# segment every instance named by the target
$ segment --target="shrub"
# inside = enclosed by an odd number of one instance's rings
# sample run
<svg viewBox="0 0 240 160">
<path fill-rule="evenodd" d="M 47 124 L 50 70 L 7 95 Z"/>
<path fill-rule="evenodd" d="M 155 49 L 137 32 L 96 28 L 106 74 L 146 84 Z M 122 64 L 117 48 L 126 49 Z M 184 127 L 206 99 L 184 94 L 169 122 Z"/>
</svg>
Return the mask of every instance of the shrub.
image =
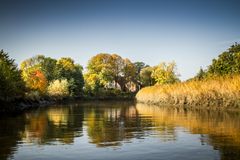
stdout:
<svg viewBox="0 0 240 160">
<path fill-rule="evenodd" d="M 65 79 L 61 80 L 55 80 L 49 84 L 48 89 L 47 88 L 48 95 L 55 97 L 59 99 L 61 99 L 65 97 L 69 96 L 69 84 L 67 80 Z"/>
<path fill-rule="evenodd" d="M 25 98 L 29 100 L 38 101 L 42 98 L 41 97 L 39 91 L 30 91 L 26 93 Z"/>
</svg>

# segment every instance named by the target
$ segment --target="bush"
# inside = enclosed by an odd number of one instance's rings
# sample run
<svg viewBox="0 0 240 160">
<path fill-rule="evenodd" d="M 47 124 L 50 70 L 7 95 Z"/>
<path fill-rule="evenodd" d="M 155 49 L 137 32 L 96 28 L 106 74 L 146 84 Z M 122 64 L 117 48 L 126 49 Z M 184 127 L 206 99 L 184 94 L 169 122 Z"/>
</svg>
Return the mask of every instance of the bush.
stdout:
<svg viewBox="0 0 240 160">
<path fill-rule="evenodd" d="M 35 101 L 39 101 L 41 98 L 39 91 L 30 91 L 26 93 L 25 98 L 29 100 Z"/>
<path fill-rule="evenodd" d="M 48 95 L 55 97 L 59 99 L 61 99 L 65 97 L 69 96 L 69 82 L 65 79 L 61 80 L 55 80 L 49 84 L 48 89 L 47 88 Z"/>
</svg>

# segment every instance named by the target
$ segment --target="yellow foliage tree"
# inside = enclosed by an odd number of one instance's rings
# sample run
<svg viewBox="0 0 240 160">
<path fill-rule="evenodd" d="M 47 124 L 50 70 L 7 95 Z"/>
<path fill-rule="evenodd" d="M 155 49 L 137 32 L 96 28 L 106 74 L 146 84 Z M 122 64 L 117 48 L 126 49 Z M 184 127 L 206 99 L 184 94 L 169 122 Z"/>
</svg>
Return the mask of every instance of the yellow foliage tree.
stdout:
<svg viewBox="0 0 240 160">
<path fill-rule="evenodd" d="M 157 67 L 156 65 L 153 69 L 152 75 L 151 75 L 154 80 L 155 80 L 157 84 L 163 84 L 174 83 L 179 81 L 178 76 L 176 73 L 176 63 L 174 62 L 167 64 L 163 62 L 164 63 L 160 63 Z"/>
</svg>

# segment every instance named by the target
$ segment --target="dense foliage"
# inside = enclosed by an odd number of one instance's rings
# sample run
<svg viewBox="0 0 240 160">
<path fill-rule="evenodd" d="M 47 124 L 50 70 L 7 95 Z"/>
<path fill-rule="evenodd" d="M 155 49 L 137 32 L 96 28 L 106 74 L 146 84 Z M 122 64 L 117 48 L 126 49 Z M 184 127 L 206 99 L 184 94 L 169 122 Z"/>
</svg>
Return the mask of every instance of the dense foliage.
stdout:
<svg viewBox="0 0 240 160">
<path fill-rule="evenodd" d="M 23 96 L 24 92 L 24 83 L 21 78 L 21 74 L 20 72 L 17 68 L 17 66 L 14 62 L 14 60 L 9 58 L 8 54 L 1 50 L 0 53 L 0 100 L 4 101 L 8 101 L 13 100 L 16 98 Z"/>
<path fill-rule="evenodd" d="M 161 63 L 157 66 L 154 67 L 152 72 L 151 76 L 156 82 L 156 84 L 169 84 L 181 81 L 178 79 L 178 75 L 176 73 L 176 66 L 175 62 L 173 62 L 168 64 L 164 63 Z"/>
<path fill-rule="evenodd" d="M 239 44 L 235 43 L 237 44 L 231 46 L 228 50 L 219 55 L 217 59 L 213 59 L 212 63 L 209 67 L 208 70 L 208 74 L 213 75 L 211 74 L 222 75 L 226 75 L 239 74 L 240 72 L 240 44 Z"/>
<path fill-rule="evenodd" d="M 141 70 L 140 75 L 140 79 L 142 86 L 146 87 L 147 86 L 151 86 L 155 84 L 156 82 L 154 78 L 152 77 L 153 69 L 154 71 L 153 67 L 149 67 L 151 66 L 147 67 L 146 67 Z"/>
<path fill-rule="evenodd" d="M 61 58 L 57 61 L 56 66 L 55 72 L 56 79 L 67 79 L 69 84 L 69 92 L 70 96 L 79 96 L 83 94 L 83 91 L 84 81 L 82 72 L 83 68 L 79 64 L 75 64 L 73 59 L 69 58 Z"/>
<path fill-rule="evenodd" d="M 38 92 L 42 95 L 47 95 L 47 91 L 49 88 L 49 86 L 66 79 L 68 84 L 68 88 L 69 96 L 78 96 L 82 95 L 84 82 L 83 77 L 82 71 L 82 67 L 79 65 L 74 63 L 74 60 L 70 58 L 61 58 L 58 60 L 43 56 L 44 55 L 38 55 L 36 56 L 26 60 L 21 63 L 22 77 L 26 84 L 27 89 L 28 88 L 29 92 L 33 91 L 37 91 Z M 63 95 L 66 93 L 62 93 Z"/>
<path fill-rule="evenodd" d="M 97 91 L 101 88 L 112 88 L 119 89 L 122 91 L 130 91 L 131 89 L 131 85 L 134 81 L 135 75 L 136 70 L 134 64 L 128 59 L 124 59 L 118 55 L 114 54 L 98 54 L 90 59 L 90 60 L 87 67 L 87 73 L 83 76 L 85 77 L 86 89 L 89 90 L 93 91 Z M 126 87 L 129 86 L 130 84 L 130 87 Z"/>
<path fill-rule="evenodd" d="M 235 44 L 231 46 L 228 50 L 220 54 L 217 58 L 212 60 L 212 64 L 205 70 L 204 70 L 201 68 L 197 74 L 193 79 L 194 80 L 200 80 L 217 76 L 224 76 L 235 75 L 240 74 L 240 44 L 236 43 Z"/>
</svg>

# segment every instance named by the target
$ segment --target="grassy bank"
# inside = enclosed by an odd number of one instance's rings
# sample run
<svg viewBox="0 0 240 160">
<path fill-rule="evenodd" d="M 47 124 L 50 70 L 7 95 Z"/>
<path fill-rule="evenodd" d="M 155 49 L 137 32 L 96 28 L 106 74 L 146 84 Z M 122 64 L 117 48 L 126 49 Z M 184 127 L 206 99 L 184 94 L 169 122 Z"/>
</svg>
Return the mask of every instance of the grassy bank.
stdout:
<svg viewBox="0 0 240 160">
<path fill-rule="evenodd" d="M 207 107 L 234 108 L 240 108 L 240 76 L 226 77 L 217 77 L 200 81 L 192 81 L 181 83 L 172 84 L 164 85 L 157 85 L 149 87 L 144 88 L 139 91 L 136 96 L 137 101 L 139 102 L 155 104 L 170 104 L 179 105 Z"/>
</svg>

